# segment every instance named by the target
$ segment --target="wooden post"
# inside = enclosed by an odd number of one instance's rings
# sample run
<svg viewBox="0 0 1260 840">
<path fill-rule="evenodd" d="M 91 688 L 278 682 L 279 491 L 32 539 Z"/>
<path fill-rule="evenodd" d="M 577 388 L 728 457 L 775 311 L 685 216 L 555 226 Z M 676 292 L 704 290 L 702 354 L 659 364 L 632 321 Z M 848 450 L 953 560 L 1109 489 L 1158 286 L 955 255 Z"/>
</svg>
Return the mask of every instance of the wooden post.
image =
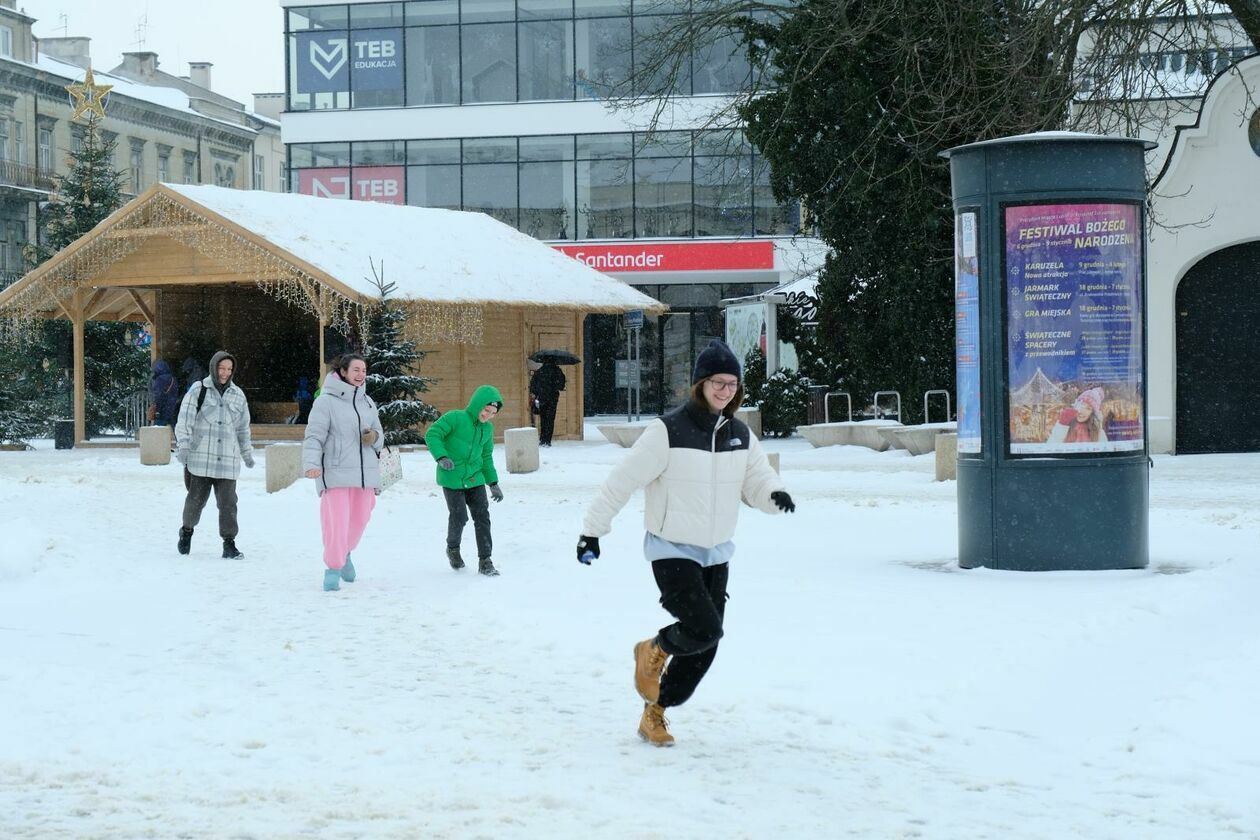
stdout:
<svg viewBox="0 0 1260 840">
<path fill-rule="evenodd" d="M 73 293 L 70 314 L 72 318 L 73 334 L 73 374 L 75 438 L 76 444 L 86 441 L 85 395 L 85 321 L 84 314 L 85 292 L 77 288 Z"/>
</svg>

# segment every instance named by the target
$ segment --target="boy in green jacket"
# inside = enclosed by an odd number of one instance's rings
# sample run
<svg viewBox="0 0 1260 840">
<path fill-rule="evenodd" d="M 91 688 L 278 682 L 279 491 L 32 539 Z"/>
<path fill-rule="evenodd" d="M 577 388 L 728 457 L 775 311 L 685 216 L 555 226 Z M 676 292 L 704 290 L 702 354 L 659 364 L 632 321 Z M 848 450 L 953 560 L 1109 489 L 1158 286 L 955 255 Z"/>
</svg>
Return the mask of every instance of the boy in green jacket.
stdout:
<svg viewBox="0 0 1260 840">
<path fill-rule="evenodd" d="M 460 553 L 462 533 L 471 512 L 474 525 L 481 574 L 491 576 L 500 574 L 491 561 L 492 543 L 486 486 L 495 503 L 503 499 L 492 457 L 494 429 L 491 421 L 502 407 L 502 397 L 494 386 L 482 385 L 475 390 L 466 408 L 446 412 L 426 431 L 426 443 L 437 464 L 437 483 L 442 487 L 449 513 L 446 553 L 452 569 L 460 570 L 465 565 Z"/>
</svg>

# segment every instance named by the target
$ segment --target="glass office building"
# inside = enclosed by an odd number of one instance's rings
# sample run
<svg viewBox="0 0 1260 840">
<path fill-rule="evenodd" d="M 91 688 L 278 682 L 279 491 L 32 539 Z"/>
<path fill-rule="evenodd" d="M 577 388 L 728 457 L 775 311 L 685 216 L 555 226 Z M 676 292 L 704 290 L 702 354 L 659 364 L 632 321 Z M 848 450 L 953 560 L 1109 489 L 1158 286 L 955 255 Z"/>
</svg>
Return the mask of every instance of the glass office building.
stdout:
<svg viewBox="0 0 1260 840">
<path fill-rule="evenodd" d="M 719 300 L 766 290 L 794 273 L 759 260 L 744 265 L 732 257 L 748 239 L 785 242 L 799 232 L 800 211 L 773 200 L 768 167 L 739 131 L 705 131 L 703 119 L 647 134 L 601 100 L 626 90 L 645 37 L 688 18 L 691 0 L 414 0 L 407 2 L 305 3 L 286 6 L 287 110 L 282 119 L 292 190 L 326 197 L 480 211 L 552 245 L 580 242 L 612 249 L 659 243 L 696 245 L 680 271 L 656 261 L 657 271 L 607 271 L 672 306 L 671 314 L 648 319 L 643 331 L 644 411 L 663 411 L 684 397 L 691 360 L 712 335 L 722 335 Z M 733 40 L 695 50 L 674 82 L 674 97 L 708 104 L 744 85 L 749 65 Z M 613 361 L 626 353 L 619 318 L 590 316 L 584 350 L 588 414 L 624 409 L 625 393 L 614 388 Z"/>
</svg>

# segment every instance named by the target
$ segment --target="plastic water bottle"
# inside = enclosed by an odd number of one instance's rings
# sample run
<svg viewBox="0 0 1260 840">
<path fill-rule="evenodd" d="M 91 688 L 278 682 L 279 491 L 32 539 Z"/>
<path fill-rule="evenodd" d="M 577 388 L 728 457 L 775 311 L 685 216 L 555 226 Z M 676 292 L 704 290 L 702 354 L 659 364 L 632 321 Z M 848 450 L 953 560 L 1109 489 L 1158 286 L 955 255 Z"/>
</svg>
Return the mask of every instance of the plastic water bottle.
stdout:
<svg viewBox="0 0 1260 840">
<path fill-rule="evenodd" d="M 591 565 L 595 555 L 593 551 L 587 550 L 579 557 L 579 562 L 587 565 Z"/>
</svg>

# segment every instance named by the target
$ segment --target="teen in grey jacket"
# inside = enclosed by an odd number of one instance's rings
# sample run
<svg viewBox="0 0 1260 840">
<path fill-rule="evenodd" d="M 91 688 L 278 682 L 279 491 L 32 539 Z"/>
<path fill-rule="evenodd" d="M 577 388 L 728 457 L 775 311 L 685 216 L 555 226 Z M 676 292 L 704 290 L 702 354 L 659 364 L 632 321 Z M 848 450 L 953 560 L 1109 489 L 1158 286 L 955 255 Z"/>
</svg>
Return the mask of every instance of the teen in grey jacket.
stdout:
<svg viewBox="0 0 1260 840">
<path fill-rule="evenodd" d="M 334 371 L 329 373 L 309 415 L 303 446 L 304 475 L 315 481 L 320 497 L 320 515 L 324 549 L 324 591 L 339 591 L 341 581 L 353 582 L 357 573 L 349 555 L 359 543 L 370 518 L 380 486 L 379 455 L 384 445 L 384 433 L 376 405 L 365 393 L 366 362 L 359 354 L 344 354 L 336 363 Z"/>
<path fill-rule="evenodd" d="M 324 381 L 320 396 L 315 400 L 308 419 L 303 445 L 303 471 L 317 469 L 321 472 L 315 483 L 320 495 L 330 488 L 345 487 L 380 489 L 379 455 L 384 446 L 384 433 L 375 403 L 366 395 L 364 387 L 355 387 L 345 381 L 335 372 L 330 372 Z M 363 432 L 375 430 L 375 440 L 371 445 L 363 442 Z"/>
</svg>

